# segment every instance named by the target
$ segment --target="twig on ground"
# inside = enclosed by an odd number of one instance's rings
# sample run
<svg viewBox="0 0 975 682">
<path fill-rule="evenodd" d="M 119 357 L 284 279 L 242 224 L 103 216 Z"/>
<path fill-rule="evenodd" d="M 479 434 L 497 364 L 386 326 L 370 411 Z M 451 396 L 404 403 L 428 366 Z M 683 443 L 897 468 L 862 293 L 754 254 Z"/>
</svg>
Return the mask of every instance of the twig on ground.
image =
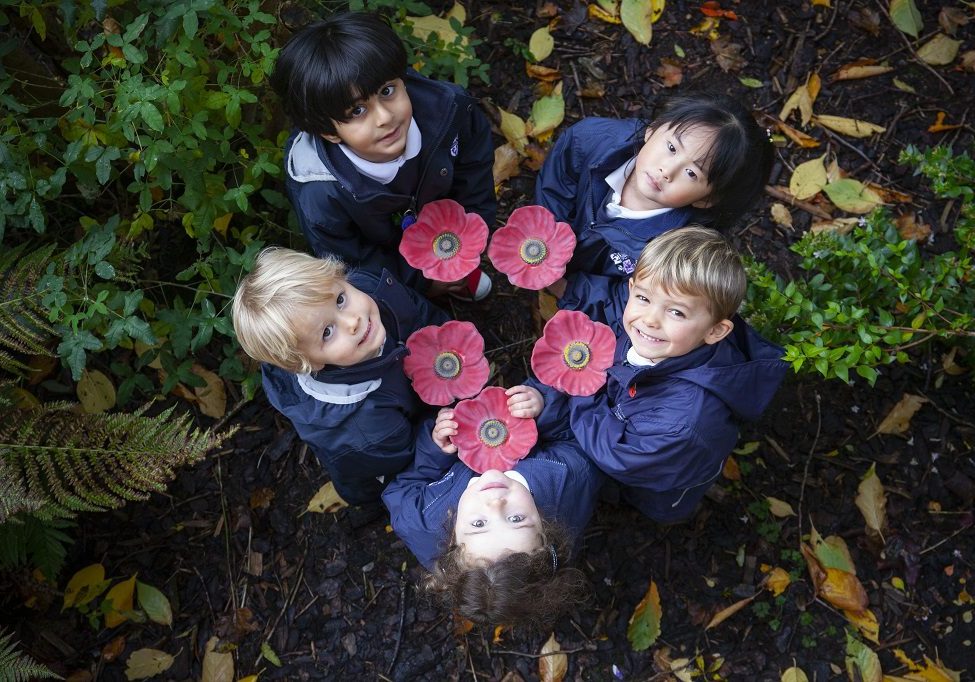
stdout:
<svg viewBox="0 0 975 682">
<path fill-rule="evenodd" d="M 813 442 L 810 448 L 805 462 L 797 513 L 798 525 L 798 535 L 800 543 L 803 535 L 802 531 L 803 517 L 802 509 L 806 485 L 808 477 L 808 470 L 817 446 L 820 435 L 822 423 L 821 406 L 821 399 L 820 394 L 816 391 L 815 398 L 817 413 L 817 427 Z"/>
<path fill-rule="evenodd" d="M 791 194 L 771 185 L 765 185 L 765 192 L 774 198 L 801 209 L 815 216 L 824 220 L 831 220 L 832 216 L 824 210 L 810 203 L 796 199 Z"/>
<path fill-rule="evenodd" d="M 955 95 L 954 91 L 950 84 L 939 74 L 937 70 L 920 58 L 907 36 L 902 31 L 898 30 L 896 32 L 902 39 L 916 61 L 924 68 L 934 75 L 945 87 L 950 95 Z M 876 0 L 876 3 L 885 16 L 890 17 L 888 10 L 880 0 Z"/>
<path fill-rule="evenodd" d="M 391 659 L 386 671 L 386 676 L 391 673 L 395 665 L 401 645 L 403 629 L 405 621 L 406 593 L 407 591 L 406 568 L 406 564 L 404 563 L 401 570 L 400 583 L 399 608 L 399 620 L 394 649 Z"/>
</svg>

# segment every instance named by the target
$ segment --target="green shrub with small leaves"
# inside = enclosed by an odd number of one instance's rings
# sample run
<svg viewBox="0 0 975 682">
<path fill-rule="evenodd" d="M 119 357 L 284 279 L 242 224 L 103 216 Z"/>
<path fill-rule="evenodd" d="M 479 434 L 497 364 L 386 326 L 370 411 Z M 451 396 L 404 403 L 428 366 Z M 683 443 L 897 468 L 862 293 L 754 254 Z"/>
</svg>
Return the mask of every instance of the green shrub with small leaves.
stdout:
<svg viewBox="0 0 975 682">
<path fill-rule="evenodd" d="M 901 237 L 889 210 L 881 209 L 860 220 L 850 234 L 808 233 L 790 248 L 800 257 L 800 275 L 788 282 L 758 262 L 747 263 L 750 283 L 745 311 L 752 323 L 767 335 L 782 342 L 786 350 L 785 358 L 796 371 L 814 371 L 825 377 L 848 381 L 855 373 L 873 385 L 883 365 L 909 362 L 913 351 L 932 343 L 958 348 L 969 360 L 975 340 L 975 241 L 975 165 L 967 154 L 955 154 L 941 147 L 922 152 L 910 147 L 902 153 L 901 162 L 913 164 L 932 184 L 936 196 L 962 200 L 953 236 L 957 248 L 937 255 L 925 255 L 914 240 Z"/>
</svg>

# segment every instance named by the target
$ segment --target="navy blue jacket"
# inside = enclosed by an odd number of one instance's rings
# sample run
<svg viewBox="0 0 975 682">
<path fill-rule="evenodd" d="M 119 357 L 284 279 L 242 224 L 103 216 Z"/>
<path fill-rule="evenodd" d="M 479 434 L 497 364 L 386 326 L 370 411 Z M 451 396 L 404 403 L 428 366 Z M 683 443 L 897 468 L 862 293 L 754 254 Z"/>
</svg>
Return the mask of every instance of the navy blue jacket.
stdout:
<svg viewBox="0 0 975 682">
<path fill-rule="evenodd" d="M 605 181 L 608 176 L 636 154 L 642 145 L 646 123 L 635 119 L 620 120 L 592 117 L 581 120 L 563 132 L 548 155 L 537 178 L 535 202 L 551 210 L 558 221 L 568 222 L 576 233 L 577 245 L 566 273 L 583 272 L 626 278 L 632 273 L 643 247 L 652 239 L 669 230 L 705 220 L 707 216 L 691 207 L 676 208 L 662 214 L 642 219 L 609 218 L 604 208 L 612 195 L 612 189 Z"/>
<path fill-rule="evenodd" d="M 701 346 L 680 357 L 668 358 L 655 366 L 631 366 L 625 359 L 631 343 L 625 334 L 618 337 L 614 366 L 609 369 L 607 385 L 593 396 L 570 398 L 570 426 L 579 444 L 601 470 L 624 485 L 624 496 L 650 518 L 663 522 L 679 521 L 689 515 L 718 474 L 737 441 L 739 422 L 756 420 L 770 403 L 789 366 L 781 360 L 783 349 L 767 341 L 736 315 L 732 333 L 716 344 Z"/>
<path fill-rule="evenodd" d="M 378 274 L 385 268 L 406 285 L 425 290 L 428 282 L 399 255 L 398 248 L 402 233 L 401 216 L 408 211 L 418 212 L 428 202 L 445 198 L 455 199 L 469 212 L 477 212 L 493 229 L 496 207 L 493 179 L 493 146 L 489 124 L 477 102 L 456 85 L 428 79 L 410 71 L 404 79 L 413 109 L 413 117 L 421 131 L 422 147 L 418 158 L 407 162 L 389 187 L 361 174 L 337 146 L 319 137 L 299 131 L 293 133 L 285 147 L 286 186 L 302 230 L 316 256 L 333 254 L 342 258 L 346 263 Z M 404 191 L 396 192 L 390 188 L 394 185 Z"/>
<path fill-rule="evenodd" d="M 398 475 L 383 493 L 383 500 L 390 512 L 393 529 L 422 564 L 430 571 L 435 570 L 436 559 L 448 548 L 452 526 L 447 526 L 469 481 L 478 474 L 457 459 L 456 455 L 446 455 L 433 441 L 431 435 L 433 423 L 432 419 L 424 427 L 417 444 L 416 457 L 412 466 Z M 527 481 L 539 512 L 544 519 L 557 522 L 565 526 L 574 540 L 579 537 L 590 517 L 604 477 L 573 440 L 542 440 L 531 453 L 514 467 Z"/>
<path fill-rule="evenodd" d="M 409 335 L 421 327 L 442 324 L 448 317 L 415 292 L 396 282 L 387 271 L 380 277 L 364 272 L 356 272 L 347 277 L 351 284 L 369 295 L 377 302 L 387 339 L 381 356 L 344 368 L 328 366 L 313 374 L 295 374 L 268 364 L 262 364 L 263 386 L 271 404 L 291 421 L 300 437 L 308 444 L 329 473 L 338 493 L 349 503 L 360 504 L 378 500 L 383 486 L 377 477 L 385 477 L 385 481 L 409 465 L 413 458 L 417 426 L 435 411 L 418 398 L 403 371 L 403 359 L 408 352 L 404 344 Z"/>
</svg>

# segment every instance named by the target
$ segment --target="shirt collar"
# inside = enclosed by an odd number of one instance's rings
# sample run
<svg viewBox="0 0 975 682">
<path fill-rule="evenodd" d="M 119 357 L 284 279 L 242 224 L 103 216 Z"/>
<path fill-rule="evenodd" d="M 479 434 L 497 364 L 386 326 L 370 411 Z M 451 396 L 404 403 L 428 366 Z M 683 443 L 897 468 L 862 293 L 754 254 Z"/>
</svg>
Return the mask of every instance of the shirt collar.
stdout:
<svg viewBox="0 0 975 682">
<path fill-rule="evenodd" d="M 623 187 L 627 179 L 635 166 L 636 156 L 627 161 L 605 178 L 605 182 L 610 186 L 612 193 L 606 207 L 607 213 L 610 218 L 642 219 L 662 214 L 673 209 L 665 208 L 646 210 L 632 210 L 624 207 L 620 204 Z"/>
<path fill-rule="evenodd" d="M 341 150 L 353 164 L 359 172 L 382 184 L 387 184 L 393 180 L 401 167 L 409 160 L 417 156 L 420 152 L 422 144 L 421 132 L 414 118 L 411 117 L 404 153 L 397 158 L 390 161 L 377 163 L 363 159 L 342 142 L 338 145 Z"/>
</svg>

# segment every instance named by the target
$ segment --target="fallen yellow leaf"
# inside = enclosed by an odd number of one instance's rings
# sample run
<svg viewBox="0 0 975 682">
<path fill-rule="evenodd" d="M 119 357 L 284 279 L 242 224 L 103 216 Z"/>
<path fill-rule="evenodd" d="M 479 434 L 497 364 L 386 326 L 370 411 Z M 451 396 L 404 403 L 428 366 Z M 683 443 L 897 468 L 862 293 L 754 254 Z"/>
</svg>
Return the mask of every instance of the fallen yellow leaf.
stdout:
<svg viewBox="0 0 975 682">
<path fill-rule="evenodd" d="M 348 506 L 348 503 L 344 501 L 335 489 L 333 481 L 329 481 L 320 488 L 309 502 L 306 511 L 316 513 L 333 513 Z"/>
<path fill-rule="evenodd" d="M 869 609 L 865 608 L 859 611 L 843 610 L 844 614 L 850 623 L 852 623 L 863 636 L 876 644 L 879 644 L 879 624 L 875 614 Z"/>
<path fill-rule="evenodd" d="M 840 569 L 825 568 L 825 577 L 819 588 L 819 594 L 831 604 L 841 609 L 857 612 L 864 610 L 868 602 L 868 598 L 865 590 L 856 576 Z"/>
<path fill-rule="evenodd" d="M 116 393 L 113 383 L 105 374 L 98 370 L 91 370 L 85 369 L 77 385 L 77 394 L 83 410 L 90 414 L 104 412 L 114 407 L 116 403 Z"/>
<path fill-rule="evenodd" d="M 136 583 L 136 574 L 130 578 L 115 585 L 106 593 L 105 602 L 110 605 L 110 610 L 105 613 L 105 626 L 109 628 L 115 627 L 128 620 L 129 616 L 122 612 L 133 610 L 133 602 Z"/>
<path fill-rule="evenodd" d="M 495 149 L 494 156 L 494 162 L 492 170 L 495 187 L 497 188 L 511 177 L 519 174 L 521 157 L 516 150 L 509 142 Z"/>
<path fill-rule="evenodd" d="M 778 518 L 783 518 L 796 515 L 795 512 L 789 503 L 774 497 L 767 496 L 766 499 L 769 505 L 769 510 L 772 515 Z"/>
<path fill-rule="evenodd" d="M 111 581 L 105 581 L 105 570 L 102 564 L 98 563 L 87 566 L 73 575 L 65 588 L 62 609 L 87 604 L 101 594 L 109 585 Z"/>
<path fill-rule="evenodd" d="M 562 652 L 559 644 L 553 632 L 540 651 L 539 666 L 539 677 L 542 682 L 561 682 L 567 671 L 567 656 Z"/>
<path fill-rule="evenodd" d="M 907 432 L 911 419 L 924 403 L 929 402 L 926 398 L 912 394 L 905 393 L 895 406 L 890 411 L 878 427 L 875 434 L 890 434 L 901 435 Z"/>
<path fill-rule="evenodd" d="M 877 534 L 883 541 L 883 531 L 886 525 L 886 497 L 885 490 L 875 471 L 876 464 L 872 464 L 858 487 L 858 492 L 855 502 L 864 517 L 868 531 Z"/>
<path fill-rule="evenodd" d="M 798 165 L 790 178 L 789 191 L 797 200 L 806 200 L 820 192 L 827 183 L 827 174 L 824 162 L 826 156 L 822 156 L 807 161 Z"/>
<path fill-rule="evenodd" d="M 844 117 L 829 115 L 815 115 L 812 120 L 815 123 L 838 133 L 852 137 L 858 138 L 867 137 L 874 134 L 885 132 L 886 128 L 866 121 Z"/>
<path fill-rule="evenodd" d="M 791 576 L 783 569 L 775 566 L 769 574 L 766 580 L 766 587 L 772 592 L 774 596 L 779 596 L 791 583 Z"/>
<path fill-rule="evenodd" d="M 741 610 L 757 597 L 760 592 L 752 596 L 740 600 L 722 610 L 715 614 L 706 626 L 705 631 L 719 625 L 733 615 Z"/>
</svg>

